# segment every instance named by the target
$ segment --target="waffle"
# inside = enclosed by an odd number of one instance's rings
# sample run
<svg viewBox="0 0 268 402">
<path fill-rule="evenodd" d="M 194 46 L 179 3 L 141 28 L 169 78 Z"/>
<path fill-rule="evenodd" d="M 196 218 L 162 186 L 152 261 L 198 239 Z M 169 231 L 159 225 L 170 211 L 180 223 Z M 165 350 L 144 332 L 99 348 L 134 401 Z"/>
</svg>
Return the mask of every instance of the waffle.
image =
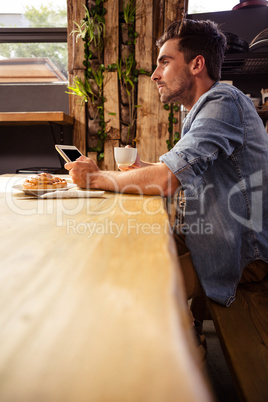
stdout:
<svg viewBox="0 0 268 402">
<path fill-rule="evenodd" d="M 31 190 L 36 189 L 53 189 L 66 188 L 67 184 L 66 180 L 52 175 L 48 173 L 41 173 L 37 175 L 35 175 L 25 180 L 23 184 L 23 188 Z"/>
</svg>

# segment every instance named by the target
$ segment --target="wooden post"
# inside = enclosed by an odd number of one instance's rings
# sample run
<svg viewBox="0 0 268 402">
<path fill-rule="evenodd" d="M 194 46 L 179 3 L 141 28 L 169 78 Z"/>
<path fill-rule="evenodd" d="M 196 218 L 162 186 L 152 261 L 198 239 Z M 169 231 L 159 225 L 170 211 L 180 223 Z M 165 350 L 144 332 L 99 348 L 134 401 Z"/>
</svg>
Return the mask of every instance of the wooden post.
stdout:
<svg viewBox="0 0 268 402">
<path fill-rule="evenodd" d="M 110 141 L 106 141 L 104 145 L 104 152 L 105 158 L 104 156 L 104 161 L 102 164 L 102 169 L 105 170 L 117 170 L 117 166 L 114 159 L 114 147 L 118 147 L 119 145 L 119 140 L 108 140 Z"/>
<path fill-rule="evenodd" d="M 104 4 L 107 11 L 105 15 L 105 32 L 106 30 L 105 38 L 104 59 L 104 63 L 107 67 L 109 64 L 116 63 L 118 59 L 119 55 L 119 0 L 107 0 Z"/>
<path fill-rule="evenodd" d="M 86 108 L 85 103 L 82 103 L 82 101 L 79 97 L 72 95 L 69 96 L 74 96 L 73 107 L 73 111 L 72 116 L 74 117 L 73 140 L 73 144 L 80 150 L 82 154 L 86 155 L 86 127 L 87 123 L 86 118 Z M 84 70 L 77 70 L 76 72 L 76 76 L 81 79 L 84 80 Z"/>
<path fill-rule="evenodd" d="M 141 75 L 139 78 L 139 86 L 142 90 L 139 89 L 138 94 L 138 102 L 142 107 L 138 108 L 137 131 L 137 136 L 136 138 L 138 151 L 142 159 L 151 162 L 158 162 L 161 155 L 167 152 L 167 146 L 166 142 L 169 138 L 168 127 L 168 120 L 169 112 L 164 109 L 164 105 L 160 101 L 158 91 L 155 84 L 151 81 L 150 77 Z"/>
<path fill-rule="evenodd" d="M 164 20 L 165 30 L 169 25 L 169 24 L 176 20 L 181 20 L 183 17 L 185 10 L 184 8 L 185 0 L 165 0 L 165 22 Z M 178 121 L 177 123 L 173 125 L 173 133 L 174 135 L 175 131 L 181 132 L 181 112 L 179 111 L 174 113 L 174 117 L 176 117 Z"/>
<path fill-rule="evenodd" d="M 166 29 L 173 21 L 182 19 L 184 14 L 184 0 L 165 0 L 165 18 L 164 29 Z"/>
<path fill-rule="evenodd" d="M 67 44 L 68 50 L 67 48 L 68 54 L 68 76 L 69 84 L 73 82 L 73 39 L 70 35 L 73 28 L 73 19 L 74 11 L 73 9 L 74 5 L 73 0 L 67 0 L 67 25 L 68 23 L 67 30 Z M 73 115 L 74 103 L 74 96 L 70 95 L 69 96 L 69 113 L 72 117 Z"/>
<path fill-rule="evenodd" d="M 167 151 L 166 141 L 169 137 L 168 132 L 168 112 L 164 110 L 163 105 L 160 101 L 158 92 L 155 85 L 148 76 L 140 75 L 138 85 L 138 99 L 137 104 L 142 106 L 138 108 L 137 119 L 136 141 L 138 150 L 141 158 L 149 162 L 158 162 L 159 156 Z M 152 36 L 153 30 L 153 0 L 142 0 L 137 12 L 136 31 L 138 32 L 136 57 L 137 67 L 151 72 L 153 65 L 153 40 Z"/>
<path fill-rule="evenodd" d="M 106 132 L 109 136 L 106 138 L 113 139 L 120 139 L 120 124 L 119 107 L 118 84 L 118 77 L 117 72 L 109 72 L 105 74 L 104 85 L 103 89 L 104 93 L 105 100 L 104 105 L 104 115 L 106 126 Z"/>
<path fill-rule="evenodd" d="M 152 39 L 153 35 L 153 0 L 141 0 L 137 9 L 136 16 L 136 31 L 138 32 L 138 36 L 136 44 L 135 53 L 136 63 L 137 69 L 143 69 L 151 73 L 152 67 L 152 53 L 153 43 Z"/>
<path fill-rule="evenodd" d="M 156 40 L 163 34 L 164 28 L 165 4 L 165 0 L 154 0 L 153 19 L 153 44 L 152 53 L 153 69 L 156 64 L 158 53 L 158 49 L 156 45 L 155 44 Z"/>
<path fill-rule="evenodd" d="M 76 35 L 71 35 L 70 38 L 73 42 L 73 58 L 72 62 L 73 66 L 73 70 L 82 69 L 84 69 L 83 63 L 84 59 L 84 42 L 81 38 L 77 40 L 76 39 Z M 73 7 L 73 21 L 77 22 L 79 25 L 85 16 L 85 10 L 84 5 L 86 5 L 86 0 L 82 0 L 78 2 L 73 4 L 77 4 Z M 72 25 L 74 29 L 76 27 L 74 23 Z"/>
<path fill-rule="evenodd" d="M 68 54 L 68 70 L 69 74 L 73 74 L 73 39 L 70 35 L 73 28 L 74 8 L 74 4 L 73 0 L 67 0 L 67 25 L 68 23 L 67 30 L 67 34 Z"/>
<path fill-rule="evenodd" d="M 75 35 L 69 35 L 75 26 L 74 21 L 78 23 L 84 18 L 85 12 L 83 5 L 86 5 L 86 0 L 82 0 L 77 3 L 75 0 L 67 0 L 68 26 L 68 60 L 69 58 L 68 66 L 70 82 L 72 84 L 75 77 L 80 77 L 84 82 L 84 68 L 83 64 L 84 56 L 84 42 L 81 40 L 76 41 Z M 78 97 L 73 95 L 69 95 L 69 113 L 74 117 L 73 140 L 73 144 L 77 146 L 83 154 L 86 154 L 86 110 L 84 105 L 81 105 L 81 99 Z"/>
<path fill-rule="evenodd" d="M 98 163 L 97 158 L 98 153 L 96 152 L 87 152 L 87 157 L 93 160 L 96 164 Z"/>
<path fill-rule="evenodd" d="M 119 104 L 118 81 L 118 76 L 117 72 L 106 72 L 103 87 L 103 95 L 105 99 L 104 106 L 104 117 L 106 125 L 107 140 L 105 141 L 104 150 L 104 161 L 103 166 L 105 170 L 114 170 L 115 168 L 113 152 L 113 146 L 119 146 L 120 132 L 120 117 Z M 119 57 L 119 0 L 109 0 L 104 4 L 107 11 L 105 15 L 105 25 L 106 29 L 104 55 L 104 63 L 106 67 L 111 64 L 116 64 Z"/>
</svg>

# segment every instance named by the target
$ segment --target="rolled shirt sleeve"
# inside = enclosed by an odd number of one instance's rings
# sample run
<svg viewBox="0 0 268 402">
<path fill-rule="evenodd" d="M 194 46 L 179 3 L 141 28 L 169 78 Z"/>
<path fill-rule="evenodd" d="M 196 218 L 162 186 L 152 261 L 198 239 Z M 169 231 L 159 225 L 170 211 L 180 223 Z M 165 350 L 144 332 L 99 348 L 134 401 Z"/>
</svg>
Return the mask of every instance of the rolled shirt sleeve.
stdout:
<svg viewBox="0 0 268 402">
<path fill-rule="evenodd" d="M 179 180 L 183 187 L 190 186 L 199 186 L 201 181 L 197 177 L 203 174 L 207 169 L 220 156 L 224 158 L 228 157 L 233 153 L 234 149 L 243 146 L 244 140 L 244 130 L 241 113 L 238 101 L 232 93 L 230 94 L 227 90 L 223 91 L 219 90 L 215 96 L 215 91 L 212 100 L 208 93 L 203 95 L 194 106 L 186 118 L 182 132 L 182 137 L 172 150 L 160 157 L 160 161 L 165 163 L 176 176 Z"/>
</svg>

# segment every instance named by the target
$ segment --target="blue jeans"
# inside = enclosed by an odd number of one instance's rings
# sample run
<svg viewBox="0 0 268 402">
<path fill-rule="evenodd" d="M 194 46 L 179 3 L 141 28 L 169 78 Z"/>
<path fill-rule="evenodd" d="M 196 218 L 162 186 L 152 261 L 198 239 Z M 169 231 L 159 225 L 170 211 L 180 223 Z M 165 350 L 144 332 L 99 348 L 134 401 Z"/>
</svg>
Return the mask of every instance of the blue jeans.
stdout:
<svg viewBox="0 0 268 402">
<path fill-rule="evenodd" d="M 184 235 L 174 233 L 173 235 L 176 243 L 181 269 L 183 275 L 187 299 L 188 300 L 192 299 L 192 305 L 191 309 L 195 318 L 202 322 L 207 317 L 206 308 L 206 297 L 199 280 L 194 267 L 190 252 L 185 243 Z M 262 281 L 268 274 L 268 264 L 261 260 L 255 260 L 246 266 L 246 267 L 243 271 L 240 284 Z"/>
</svg>

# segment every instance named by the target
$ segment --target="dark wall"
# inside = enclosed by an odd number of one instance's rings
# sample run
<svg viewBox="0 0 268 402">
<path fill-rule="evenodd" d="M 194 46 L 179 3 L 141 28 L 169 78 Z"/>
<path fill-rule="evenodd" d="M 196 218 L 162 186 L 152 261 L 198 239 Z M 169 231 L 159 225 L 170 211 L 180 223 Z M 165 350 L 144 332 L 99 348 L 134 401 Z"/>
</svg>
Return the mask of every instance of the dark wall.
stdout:
<svg viewBox="0 0 268 402">
<path fill-rule="evenodd" d="M 53 137 L 50 126 L 14 126 L 1 126 L 0 127 L 1 138 L 0 161 L 0 174 L 7 173 L 16 173 L 16 170 L 20 169 L 36 167 L 43 168 L 52 168 L 61 169 L 61 163 L 54 145 L 54 137 Z M 64 144 L 72 144 L 72 131 L 70 127 L 64 127 Z M 56 142 L 60 143 L 60 129 L 58 126 L 54 126 L 54 133 L 56 138 Z"/>
<path fill-rule="evenodd" d="M 68 114 L 69 110 L 67 88 L 66 83 L 51 83 L 47 84 L 0 84 L 0 112 L 22 112 L 45 111 L 62 111 Z"/>
<path fill-rule="evenodd" d="M 228 11 L 210 13 L 190 14 L 186 17 L 195 20 L 206 20 L 208 19 L 218 23 L 223 31 L 233 33 L 239 36 L 245 40 L 250 43 L 258 33 L 267 28 L 268 28 L 268 6 L 264 6 L 260 7 L 254 7 L 245 9 Z"/>
<path fill-rule="evenodd" d="M 54 147 L 54 138 L 55 135 L 56 142 L 60 142 L 61 135 L 59 126 L 53 124 L 52 128 L 49 125 L 43 126 L 6 126 L 0 125 L 1 138 L 0 157 L 0 174 L 7 173 L 15 173 L 17 169 L 36 167 L 57 168 L 61 168 L 61 163 L 57 153 Z M 0 112 L 24 112 L 47 111 L 62 111 L 69 115 L 68 96 L 66 93 L 67 85 L 55 83 L 56 84 L 24 84 L 20 85 L 4 84 L 0 85 Z M 65 126 L 63 129 L 64 144 L 72 144 L 72 128 Z M 52 129 L 55 131 L 53 136 Z"/>
<path fill-rule="evenodd" d="M 198 20 L 211 20 L 219 24 L 223 32 L 229 32 L 237 35 L 249 43 L 262 31 L 268 27 L 268 6 L 261 6 L 238 10 L 219 12 L 212 13 L 192 14 L 187 16 L 187 18 Z M 255 75 L 254 74 L 240 75 L 234 75 L 223 79 L 232 79 L 234 85 L 240 89 L 245 93 L 250 94 L 254 97 L 262 98 L 260 92 L 262 88 L 268 88 L 268 73 Z M 268 59 L 268 52 L 267 57 Z"/>
</svg>

